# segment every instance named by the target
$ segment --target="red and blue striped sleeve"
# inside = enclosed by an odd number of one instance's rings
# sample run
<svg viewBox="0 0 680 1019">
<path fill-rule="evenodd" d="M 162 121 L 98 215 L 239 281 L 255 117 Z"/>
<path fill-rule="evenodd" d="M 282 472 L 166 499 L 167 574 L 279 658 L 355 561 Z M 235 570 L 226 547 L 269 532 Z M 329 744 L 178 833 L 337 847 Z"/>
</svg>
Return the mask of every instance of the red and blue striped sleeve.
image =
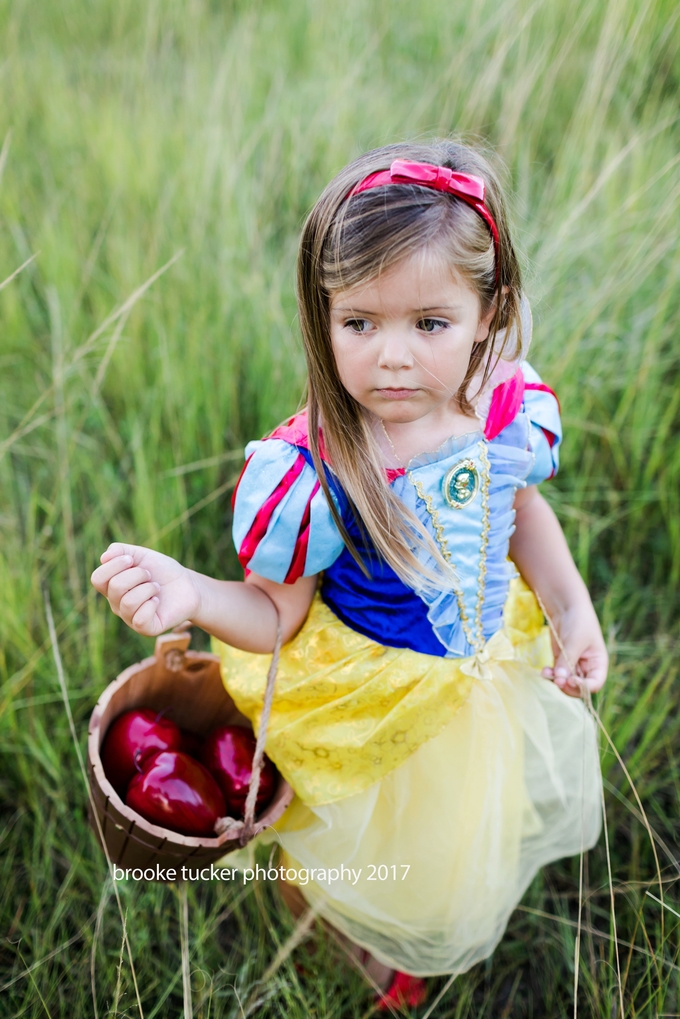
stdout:
<svg viewBox="0 0 680 1019">
<path fill-rule="evenodd" d="M 293 583 L 301 577 L 314 575 L 331 566 L 344 546 L 313 468 L 298 447 L 282 439 L 272 438 L 249 444 L 246 450 L 247 459 L 234 496 L 233 538 L 241 565 L 247 570 L 279 583 Z"/>
<path fill-rule="evenodd" d="M 534 455 L 534 463 L 530 473 L 526 480 L 528 484 L 535 484 L 553 477 L 559 468 L 559 450 L 562 438 L 562 430 L 559 401 L 554 391 L 543 382 L 541 378 L 528 362 L 523 362 L 521 367 L 524 378 L 524 407 L 530 422 L 530 447 Z"/>
</svg>

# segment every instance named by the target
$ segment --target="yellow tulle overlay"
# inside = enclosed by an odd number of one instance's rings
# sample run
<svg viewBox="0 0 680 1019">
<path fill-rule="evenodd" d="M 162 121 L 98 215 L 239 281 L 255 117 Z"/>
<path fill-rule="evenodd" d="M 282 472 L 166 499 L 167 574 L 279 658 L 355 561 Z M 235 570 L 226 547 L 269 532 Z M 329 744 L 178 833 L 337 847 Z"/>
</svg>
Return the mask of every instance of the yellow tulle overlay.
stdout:
<svg viewBox="0 0 680 1019">
<path fill-rule="evenodd" d="M 504 615 L 505 625 L 474 658 L 446 659 L 382 646 L 344 626 L 317 597 L 299 634 L 282 651 L 265 749 L 298 794 L 271 834 L 283 845 L 287 877 L 330 923 L 389 965 L 416 975 L 460 973 L 493 952 L 511 913 L 539 868 L 548 862 L 590 848 L 599 836 L 601 780 L 595 727 L 583 703 L 566 696 L 539 672 L 552 658 L 549 636 L 534 596 L 519 579 L 512 584 Z M 238 707 L 257 727 L 270 657 L 249 654 L 215 643 L 222 660 L 224 683 Z"/>
</svg>

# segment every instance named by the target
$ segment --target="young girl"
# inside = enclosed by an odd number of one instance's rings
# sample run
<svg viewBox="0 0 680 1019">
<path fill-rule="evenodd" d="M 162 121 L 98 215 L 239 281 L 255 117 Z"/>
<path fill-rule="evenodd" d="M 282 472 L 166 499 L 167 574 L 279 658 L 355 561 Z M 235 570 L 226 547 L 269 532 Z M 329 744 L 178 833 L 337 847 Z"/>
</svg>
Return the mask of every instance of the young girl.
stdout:
<svg viewBox="0 0 680 1019">
<path fill-rule="evenodd" d="M 297 794 L 277 828 L 290 902 L 301 895 L 323 918 L 375 959 L 372 972 L 392 984 L 381 1003 L 423 1000 L 423 975 L 460 973 L 491 954 L 524 891 L 542 864 L 592 847 L 600 831 L 600 774 L 594 727 L 580 696 L 603 686 L 608 658 L 594 610 L 555 516 L 535 486 L 556 472 L 561 432 L 557 399 L 524 359 L 532 327 L 498 181 L 490 165 L 469 146 L 442 142 L 381 148 L 354 161 L 327 186 L 303 227 L 298 270 L 299 314 L 308 367 L 307 407 L 262 441 L 250 443 L 234 503 L 234 539 L 246 575 L 244 583 L 211 580 L 148 548 L 113 543 L 103 555 L 92 582 L 133 630 L 152 637 L 188 618 L 220 641 L 225 684 L 242 712 L 257 726 L 278 622 L 284 639 L 265 749 Z M 557 630 L 554 649 L 535 594 Z"/>
</svg>

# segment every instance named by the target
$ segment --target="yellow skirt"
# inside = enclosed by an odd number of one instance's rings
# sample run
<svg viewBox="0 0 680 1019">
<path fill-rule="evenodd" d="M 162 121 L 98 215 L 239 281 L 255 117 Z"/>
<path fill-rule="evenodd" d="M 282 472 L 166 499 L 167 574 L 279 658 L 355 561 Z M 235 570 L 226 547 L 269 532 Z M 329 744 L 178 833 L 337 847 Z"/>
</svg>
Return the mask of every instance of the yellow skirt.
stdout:
<svg viewBox="0 0 680 1019">
<path fill-rule="evenodd" d="M 582 701 L 568 697 L 539 673 L 552 659 L 550 639 L 534 597 L 522 581 L 513 581 L 504 611 L 505 628 L 490 639 L 482 652 L 467 659 L 446 659 L 380 645 L 345 626 L 317 597 L 299 634 L 283 648 L 265 749 L 297 794 L 276 827 L 287 877 L 323 917 L 386 964 L 418 976 L 463 972 L 493 952 L 517 903 L 541 865 L 592 847 L 600 834 L 601 779 L 595 727 Z M 252 655 L 216 642 L 228 692 L 257 730 L 270 656 Z"/>
</svg>

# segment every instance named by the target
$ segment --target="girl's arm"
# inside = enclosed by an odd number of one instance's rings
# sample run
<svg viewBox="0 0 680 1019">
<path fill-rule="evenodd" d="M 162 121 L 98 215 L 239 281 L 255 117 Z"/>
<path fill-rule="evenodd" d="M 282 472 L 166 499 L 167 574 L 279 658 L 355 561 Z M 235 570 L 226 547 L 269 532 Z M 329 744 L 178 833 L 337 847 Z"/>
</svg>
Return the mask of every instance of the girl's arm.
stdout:
<svg viewBox="0 0 680 1019">
<path fill-rule="evenodd" d="M 560 525 L 553 511 L 534 486 L 516 492 L 516 529 L 510 540 L 510 556 L 529 586 L 539 595 L 564 647 L 564 651 L 555 646 L 555 665 L 553 669 L 543 669 L 543 676 L 552 679 L 567 694 L 578 697 L 581 692 L 578 680 L 574 676 L 573 667 L 583 676 L 589 691 L 599 690 L 605 682 L 608 665 L 608 655 L 597 617 L 587 589 L 572 558 Z"/>
<path fill-rule="evenodd" d="M 284 643 L 292 638 L 305 620 L 317 586 L 317 576 L 305 577 L 290 585 L 278 584 L 250 572 L 245 582 L 220 581 L 187 569 L 170 557 L 140 546 L 113 543 L 101 557 L 101 566 L 92 573 L 91 580 L 96 589 L 107 598 L 113 611 L 138 633 L 154 637 L 187 620 L 226 643 L 243 650 L 258 653 L 270 653 L 274 647 L 278 612 Z"/>
</svg>

